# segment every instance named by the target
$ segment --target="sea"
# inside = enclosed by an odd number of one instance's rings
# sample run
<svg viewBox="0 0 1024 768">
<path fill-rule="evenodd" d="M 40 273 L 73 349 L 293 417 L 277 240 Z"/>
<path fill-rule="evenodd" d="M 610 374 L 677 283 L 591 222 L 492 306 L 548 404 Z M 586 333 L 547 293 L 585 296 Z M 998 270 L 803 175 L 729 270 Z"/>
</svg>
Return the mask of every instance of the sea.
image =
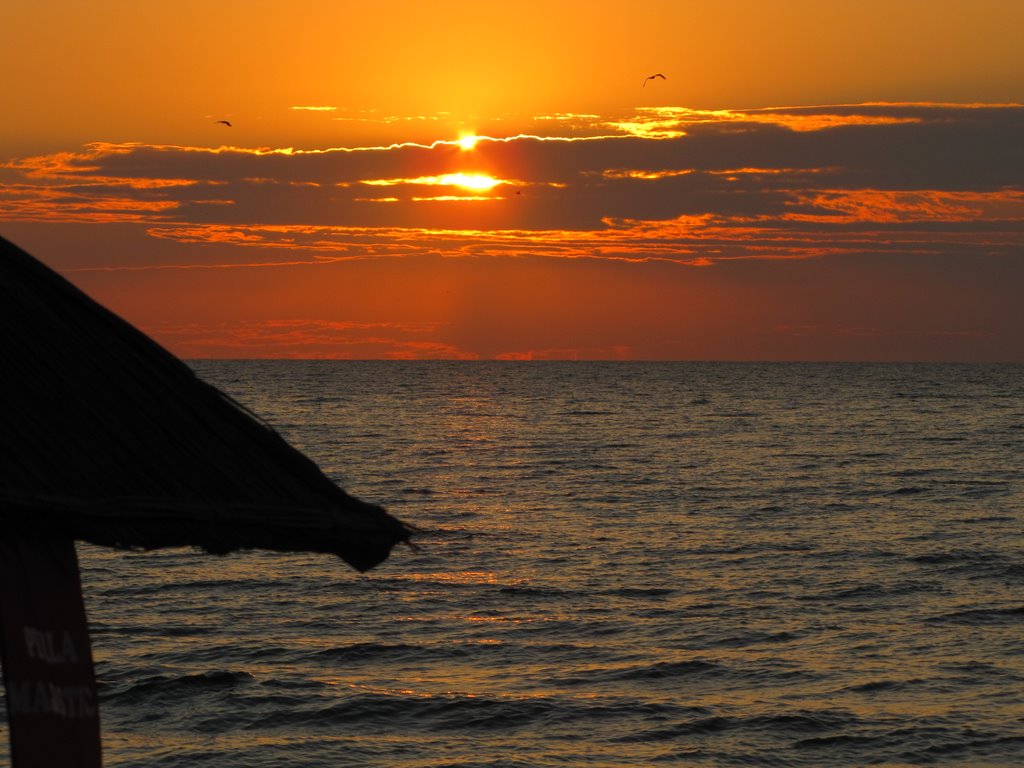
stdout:
<svg viewBox="0 0 1024 768">
<path fill-rule="evenodd" d="M 256 412 L 349 492 L 383 506 L 418 529 L 414 549 L 400 545 L 380 567 L 361 575 L 333 556 L 252 552 L 216 557 L 187 549 L 132 553 L 78 545 L 99 688 L 105 765 L 141 768 L 379 766 L 402 768 L 502 768 L 658 766 L 1024 766 L 1024 369 L 1022 365 L 570 362 L 326 361 L 192 361 L 195 372 Z"/>
</svg>

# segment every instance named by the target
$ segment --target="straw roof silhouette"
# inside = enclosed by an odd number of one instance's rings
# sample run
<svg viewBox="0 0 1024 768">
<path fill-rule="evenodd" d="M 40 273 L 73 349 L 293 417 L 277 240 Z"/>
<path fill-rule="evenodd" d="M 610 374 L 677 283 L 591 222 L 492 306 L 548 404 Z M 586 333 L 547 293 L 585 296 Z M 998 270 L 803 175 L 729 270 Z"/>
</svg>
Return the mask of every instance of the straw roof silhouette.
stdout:
<svg viewBox="0 0 1024 768">
<path fill-rule="evenodd" d="M 0 240 L 0 531 L 74 539 L 121 548 L 197 546 L 213 554 L 253 548 L 334 553 L 359 570 L 367 570 L 385 559 L 396 542 L 409 540 L 411 529 L 377 506 L 360 501 L 337 486 L 311 461 L 245 408 L 200 378 L 182 361 L 12 243 Z"/>
</svg>

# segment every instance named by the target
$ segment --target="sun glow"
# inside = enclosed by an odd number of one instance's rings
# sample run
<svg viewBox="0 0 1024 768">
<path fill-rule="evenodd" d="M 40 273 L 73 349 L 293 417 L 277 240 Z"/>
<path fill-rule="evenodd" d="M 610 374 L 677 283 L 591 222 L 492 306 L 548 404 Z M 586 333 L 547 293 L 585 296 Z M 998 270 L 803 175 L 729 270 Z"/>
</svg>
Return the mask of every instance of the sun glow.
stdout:
<svg viewBox="0 0 1024 768">
<path fill-rule="evenodd" d="M 510 182 L 495 178 L 483 173 L 471 173 L 458 172 L 434 176 L 425 176 L 412 178 L 364 180 L 359 183 L 375 186 L 418 185 L 443 186 L 457 186 L 473 190 L 489 190 L 498 185 Z"/>
<path fill-rule="evenodd" d="M 483 137 L 469 134 L 462 134 L 456 143 L 464 151 L 469 151 L 474 149 L 476 145 Z"/>
<path fill-rule="evenodd" d="M 446 174 L 439 177 L 438 183 L 444 185 L 452 185 L 474 190 L 488 190 L 504 182 L 488 175 L 479 173 L 460 173 Z"/>
</svg>

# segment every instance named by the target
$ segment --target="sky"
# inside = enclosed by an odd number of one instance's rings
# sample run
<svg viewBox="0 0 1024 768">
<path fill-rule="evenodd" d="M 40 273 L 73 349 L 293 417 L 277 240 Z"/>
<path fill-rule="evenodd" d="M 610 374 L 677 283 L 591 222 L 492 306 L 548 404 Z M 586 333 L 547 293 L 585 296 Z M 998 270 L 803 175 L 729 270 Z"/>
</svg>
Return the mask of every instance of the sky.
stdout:
<svg viewBox="0 0 1024 768">
<path fill-rule="evenodd" d="M 1024 57 L 1019 42 L 1024 6 L 1019 0 L 700 1 L 449 3 L 262 2 L 15 0 L 1 5 L 0 235 L 18 244 L 183 358 L 355 358 L 946 361 L 1024 362 Z"/>
</svg>

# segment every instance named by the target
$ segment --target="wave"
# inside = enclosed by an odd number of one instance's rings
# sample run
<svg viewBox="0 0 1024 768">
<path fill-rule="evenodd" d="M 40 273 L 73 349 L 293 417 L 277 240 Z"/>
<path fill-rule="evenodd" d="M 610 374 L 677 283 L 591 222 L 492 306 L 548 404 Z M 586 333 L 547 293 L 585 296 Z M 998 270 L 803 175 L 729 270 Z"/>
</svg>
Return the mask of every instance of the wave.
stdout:
<svg viewBox="0 0 1024 768">
<path fill-rule="evenodd" d="M 568 597 L 579 593 L 573 593 L 561 588 L 533 586 L 531 585 L 512 585 L 500 587 L 498 590 L 499 594 L 515 597 L 526 597 L 549 598 L 558 599 Z"/>
<path fill-rule="evenodd" d="M 769 645 L 789 643 L 803 638 L 805 633 L 785 631 L 769 632 L 752 630 L 747 632 L 727 636 L 708 642 L 706 647 L 741 648 L 758 645 Z"/>
<path fill-rule="evenodd" d="M 116 684 L 104 682 L 98 686 L 103 700 L 119 702 L 124 699 L 134 702 L 152 698 L 169 698 L 192 695 L 197 692 L 223 690 L 251 684 L 256 679 L 249 672 L 229 670 L 213 670 L 200 673 L 179 675 L 167 674 L 154 675 L 125 683 Z"/>
<path fill-rule="evenodd" d="M 821 602 L 865 601 L 870 602 L 878 599 L 925 593 L 948 593 L 948 586 L 930 581 L 914 580 L 909 580 L 888 584 L 880 583 L 858 584 L 805 595 L 799 595 L 796 599 L 800 601 Z"/>
<path fill-rule="evenodd" d="M 1018 555 L 1012 555 L 990 550 L 966 551 L 955 550 L 924 553 L 907 558 L 909 562 L 922 566 L 926 566 L 945 576 L 958 576 L 974 579 L 996 580 L 1014 583 L 1018 583 L 1024 580 L 1024 559 Z M 1006 522 L 998 518 L 989 522 Z"/>
<path fill-rule="evenodd" d="M 420 645 L 377 643 L 369 642 L 324 649 L 311 654 L 312 658 L 318 661 L 351 662 L 369 662 L 407 660 L 414 659 L 418 661 L 461 658 L 469 653 L 463 648 L 452 644 Z"/>
<path fill-rule="evenodd" d="M 873 694 L 878 693 L 907 691 L 924 685 L 928 682 L 919 678 L 905 680 L 875 680 L 848 686 L 841 690 L 852 692 Z"/>
<path fill-rule="evenodd" d="M 681 590 L 673 588 L 661 588 L 653 587 L 649 588 L 631 587 L 625 587 L 609 590 L 600 590 L 595 594 L 625 597 L 664 597 L 679 594 Z"/>
<path fill-rule="evenodd" d="M 720 677 L 730 674 L 729 668 L 719 663 L 701 659 L 693 659 L 682 661 L 664 661 L 640 665 L 624 665 L 603 667 L 597 666 L 582 670 L 575 674 L 557 678 L 556 683 L 569 687 L 588 686 L 628 682 L 666 682 L 685 678 L 704 677 Z"/>
<path fill-rule="evenodd" d="M 1024 606 L 1018 607 L 996 608 L 980 608 L 960 610 L 925 618 L 927 623 L 952 624 L 960 624 L 970 626 L 1008 626 L 1024 622 Z"/>
<path fill-rule="evenodd" d="M 920 486 L 905 486 L 889 491 L 888 490 L 888 495 L 897 496 L 918 494 L 927 492 L 928 489 Z"/>
<path fill-rule="evenodd" d="M 756 732 L 769 732 L 779 739 L 810 733 L 818 733 L 859 726 L 862 722 L 856 715 L 844 710 L 801 710 L 801 711 L 749 716 L 714 715 L 699 717 L 662 727 L 647 729 L 614 740 L 618 743 L 643 743 L 653 741 L 673 740 L 690 736 L 731 731 Z"/>
<path fill-rule="evenodd" d="M 641 716 L 659 718 L 680 717 L 693 712 L 693 708 L 671 704 L 639 704 L 634 701 L 609 698 L 595 700 L 558 696 L 501 696 L 460 693 L 421 693 L 395 690 L 382 692 L 359 691 L 327 704 L 316 702 L 299 709 L 277 712 L 259 713 L 249 722 L 248 729 L 289 726 L 305 728 L 366 726 L 373 723 L 390 726 L 400 722 L 404 728 L 425 731 L 474 731 L 503 730 L 543 725 L 548 727 L 558 724 L 582 724 Z"/>
</svg>

